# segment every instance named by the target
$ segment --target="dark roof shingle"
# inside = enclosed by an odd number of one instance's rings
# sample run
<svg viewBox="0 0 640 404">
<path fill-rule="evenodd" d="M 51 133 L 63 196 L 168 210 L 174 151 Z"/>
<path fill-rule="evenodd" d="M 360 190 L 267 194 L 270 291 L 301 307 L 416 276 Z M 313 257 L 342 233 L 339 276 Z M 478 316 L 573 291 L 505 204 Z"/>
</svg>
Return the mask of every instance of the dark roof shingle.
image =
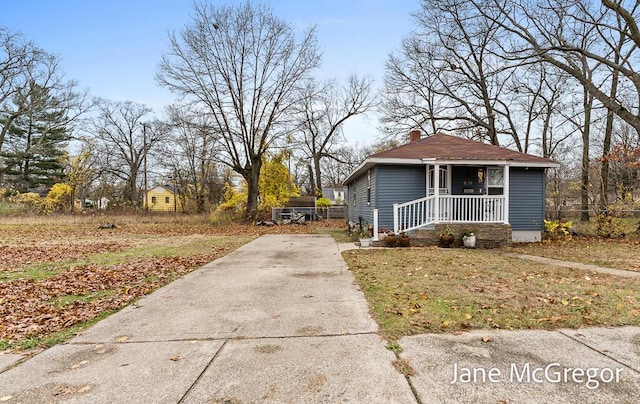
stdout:
<svg viewBox="0 0 640 404">
<path fill-rule="evenodd" d="M 515 151 L 502 147 L 479 142 L 448 135 L 438 133 L 431 136 L 390 149 L 370 156 L 368 158 L 413 159 L 461 160 L 494 160 L 498 161 L 507 160 L 524 163 L 531 163 L 555 165 L 556 163 L 552 160 L 528 154 Z"/>
</svg>

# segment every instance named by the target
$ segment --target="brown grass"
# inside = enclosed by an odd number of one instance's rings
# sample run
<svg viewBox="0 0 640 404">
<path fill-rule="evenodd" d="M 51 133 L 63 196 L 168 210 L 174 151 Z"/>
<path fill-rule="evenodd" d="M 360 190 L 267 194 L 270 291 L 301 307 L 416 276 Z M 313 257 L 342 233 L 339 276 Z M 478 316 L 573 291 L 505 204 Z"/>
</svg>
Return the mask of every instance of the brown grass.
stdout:
<svg viewBox="0 0 640 404">
<path fill-rule="evenodd" d="M 101 216 L 81 215 L 41 217 L 36 216 L 0 218 L 0 303 L 0 350 L 48 346 L 58 343 L 92 322 L 179 277 L 229 252 L 263 234 L 296 233 L 332 233 L 343 224 L 339 221 L 319 222 L 302 225 L 263 227 L 240 223 L 224 226 L 211 224 L 208 215 L 150 215 L 107 215 Z M 115 229 L 98 229 L 100 223 L 114 223 Z"/>
<path fill-rule="evenodd" d="M 343 254 L 367 298 L 384 336 L 393 340 L 405 335 L 429 332 L 458 332 L 470 329 L 551 329 L 563 327 L 575 328 L 587 326 L 610 326 L 632 324 L 640 325 L 640 281 L 578 270 L 549 266 L 509 257 L 490 250 L 444 249 L 429 247 L 408 249 L 352 250 Z"/>
</svg>

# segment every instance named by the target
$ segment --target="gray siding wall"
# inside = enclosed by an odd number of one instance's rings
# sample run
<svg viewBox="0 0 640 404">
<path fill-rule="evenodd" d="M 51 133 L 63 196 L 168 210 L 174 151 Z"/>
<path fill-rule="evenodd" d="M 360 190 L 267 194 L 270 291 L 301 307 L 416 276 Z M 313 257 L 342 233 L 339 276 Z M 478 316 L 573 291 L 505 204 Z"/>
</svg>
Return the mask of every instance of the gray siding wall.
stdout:
<svg viewBox="0 0 640 404">
<path fill-rule="evenodd" d="M 368 177 L 366 172 L 355 180 L 348 184 L 348 220 L 358 223 L 361 216 L 363 221 L 373 225 L 373 210 L 375 207 L 376 183 L 377 185 L 376 177 L 377 167 L 375 167 L 370 170 L 371 176 L 371 201 L 369 205 L 367 202 Z M 356 199 L 354 205 L 354 194 Z"/>
<path fill-rule="evenodd" d="M 536 169 L 510 168 L 510 186 L 509 191 L 510 195 L 509 208 L 509 221 L 513 230 L 544 230 L 545 204 L 545 173 L 544 169 Z"/>
<path fill-rule="evenodd" d="M 406 202 L 412 200 L 421 198 L 426 196 L 426 168 L 424 165 L 416 166 L 403 166 L 381 165 L 377 166 L 376 177 L 377 186 L 378 191 L 376 195 L 375 202 L 376 208 L 379 209 L 379 227 L 393 228 L 393 204 Z"/>
</svg>

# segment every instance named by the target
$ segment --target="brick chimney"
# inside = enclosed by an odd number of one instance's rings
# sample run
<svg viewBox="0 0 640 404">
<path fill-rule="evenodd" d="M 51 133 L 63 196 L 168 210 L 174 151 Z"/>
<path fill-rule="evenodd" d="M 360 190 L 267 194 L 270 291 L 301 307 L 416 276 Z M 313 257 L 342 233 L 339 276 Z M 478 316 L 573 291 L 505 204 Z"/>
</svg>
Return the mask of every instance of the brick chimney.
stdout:
<svg viewBox="0 0 640 404">
<path fill-rule="evenodd" d="M 409 140 L 410 144 L 412 142 L 419 141 L 421 138 L 421 130 L 419 129 L 414 129 L 410 131 L 409 136 Z"/>
</svg>

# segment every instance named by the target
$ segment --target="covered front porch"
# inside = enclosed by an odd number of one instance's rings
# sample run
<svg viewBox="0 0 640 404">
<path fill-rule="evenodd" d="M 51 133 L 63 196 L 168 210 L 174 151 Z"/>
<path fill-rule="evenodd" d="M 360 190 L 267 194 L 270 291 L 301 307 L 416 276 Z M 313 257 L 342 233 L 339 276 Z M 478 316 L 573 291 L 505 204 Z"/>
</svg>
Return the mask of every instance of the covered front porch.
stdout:
<svg viewBox="0 0 640 404">
<path fill-rule="evenodd" d="M 441 223 L 466 223 L 470 224 L 491 223 L 509 223 L 509 166 L 506 161 L 499 165 L 496 161 L 485 164 L 477 161 L 465 165 L 457 161 L 455 165 L 450 163 L 441 163 L 433 161 L 425 164 L 426 175 L 425 196 L 414 200 L 393 204 L 393 232 L 398 233 L 429 227 Z"/>
</svg>

